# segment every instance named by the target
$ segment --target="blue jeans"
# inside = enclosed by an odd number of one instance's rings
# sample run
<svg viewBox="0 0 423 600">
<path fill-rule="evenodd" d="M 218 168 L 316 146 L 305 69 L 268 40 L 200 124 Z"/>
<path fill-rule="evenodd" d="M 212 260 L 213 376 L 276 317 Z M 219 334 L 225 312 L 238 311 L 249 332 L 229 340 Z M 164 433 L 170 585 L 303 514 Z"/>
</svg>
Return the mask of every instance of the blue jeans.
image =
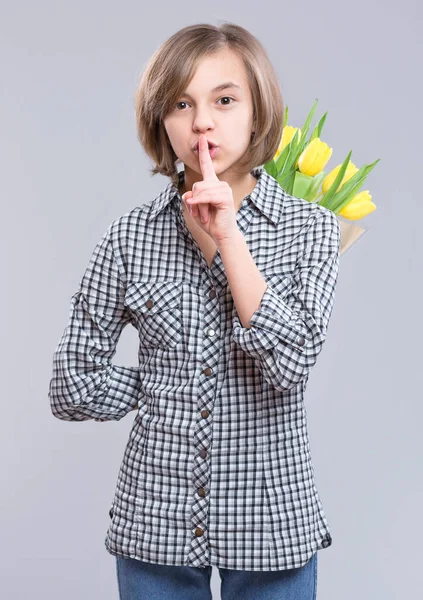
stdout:
<svg viewBox="0 0 423 600">
<path fill-rule="evenodd" d="M 205 568 L 155 564 L 116 555 L 116 567 L 120 600 L 212 600 L 210 582 L 212 571 L 211 565 Z M 317 551 L 304 566 L 294 569 L 275 571 L 249 571 L 218 568 L 221 581 L 221 600 L 315 600 L 317 592 Z"/>
</svg>

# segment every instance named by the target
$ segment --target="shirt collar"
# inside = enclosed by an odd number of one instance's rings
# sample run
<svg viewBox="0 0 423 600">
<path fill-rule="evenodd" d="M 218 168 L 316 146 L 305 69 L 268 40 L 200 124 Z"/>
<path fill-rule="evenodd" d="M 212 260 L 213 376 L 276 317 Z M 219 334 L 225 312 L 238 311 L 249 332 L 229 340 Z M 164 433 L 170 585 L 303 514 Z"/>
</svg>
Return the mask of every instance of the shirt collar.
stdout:
<svg viewBox="0 0 423 600">
<path fill-rule="evenodd" d="M 274 178 L 266 171 L 263 165 L 254 168 L 251 172 L 257 178 L 257 182 L 253 190 L 248 196 L 256 207 L 275 224 L 278 224 L 282 215 L 284 201 L 286 193 Z M 154 219 L 171 201 L 182 202 L 178 188 L 173 182 L 169 182 L 165 188 L 156 198 L 151 204 L 149 214 L 147 218 L 148 221 Z M 179 182 L 183 181 L 185 171 L 183 170 L 178 173 L 179 178 Z"/>
</svg>

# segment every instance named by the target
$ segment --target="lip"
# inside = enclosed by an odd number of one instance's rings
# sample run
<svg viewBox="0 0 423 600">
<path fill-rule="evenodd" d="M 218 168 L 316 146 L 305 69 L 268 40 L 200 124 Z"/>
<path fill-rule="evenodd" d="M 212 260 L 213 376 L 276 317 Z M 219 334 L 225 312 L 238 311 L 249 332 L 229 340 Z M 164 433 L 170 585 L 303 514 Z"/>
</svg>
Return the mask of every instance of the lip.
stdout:
<svg viewBox="0 0 423 600">
<path fill-rule="evenodd" d="M 219 149 L 219 146 L 211 146 L 213 147 L 209 148 L 209 153 L 211 158 L 214 159 Z M 194 153 L 198 156 L 199 155 L 199 151 L 198 148 L 196 149 L 194 149 Z"/>
<path fill-rule="evenodd" d="M 198 151 L 199 144 L 199 140 L 197 140 L 193 145 L 192 147 L 193 151 Z M 212 148 L 217 147 L 218 149 L 218 144 L 217 144 L 210 140 L 207 140 L 210 147 Z"/>
</svg>

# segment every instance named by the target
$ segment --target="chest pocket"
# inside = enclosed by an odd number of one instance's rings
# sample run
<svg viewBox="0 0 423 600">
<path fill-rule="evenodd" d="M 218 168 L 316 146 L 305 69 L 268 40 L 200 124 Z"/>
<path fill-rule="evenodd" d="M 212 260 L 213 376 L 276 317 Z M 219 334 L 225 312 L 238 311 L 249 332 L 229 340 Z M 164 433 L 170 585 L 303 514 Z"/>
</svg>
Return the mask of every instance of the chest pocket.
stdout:
<svg viewBox="0 0 423 600">
<path fill-rule="evenodd" d="M 139 332 L 141 345 L 148 347 L 174 347 L 182 340 L 182 282 L 167 280 L 151 280 L 128 283 L 125 296 L 125 304 L 131 312 L 133 324 Z"/>
</svg>

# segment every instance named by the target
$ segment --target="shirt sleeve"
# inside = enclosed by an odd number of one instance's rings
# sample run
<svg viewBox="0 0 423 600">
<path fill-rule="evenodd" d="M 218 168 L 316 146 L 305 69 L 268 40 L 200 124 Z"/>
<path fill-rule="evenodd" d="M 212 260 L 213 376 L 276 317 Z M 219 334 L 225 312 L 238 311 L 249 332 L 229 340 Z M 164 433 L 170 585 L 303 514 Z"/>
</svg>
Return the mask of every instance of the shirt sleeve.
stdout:
<svg viewBox="0 0 423 600">
<path fill-rule="evenodd" d="M 88 266 L 80 282 L 78 291 L 71 297 L 69 320 L 53 356 L 53 372 L 49 387 L 49 395 L 51 410 L 54 416 L 62 420 L 73 421 L 93 420 L 97 421 L 118 420 L 136 407 L 140 385 L 139 368 L 117 366 L 111 363 L 121 332 L 130 320 L 128 310 L 124 305 L 125 288 L 113 252 L 110 226 L 96 246 Z"/>
<path fill-rule="evenodd" d="M 293 273 L 285 277 L 286 284 L 281 291 L 270 283 L 264 293 L 259 307 L 252 315 L 249 328 L 243 328 L 236 310 L 233 320 L 233 328 L 232 339 L 248 354 L 252 356 L 266 381 L 278 390 L 283 391 L 291 389 L 307 378 L 318 357 L 326 338 L 329 320 L 333 309 L 340 256 L 340 228 L 336 215 L 327 209 L 319 212 L 305 232 L 303 251 L 298 259 Z M 283 282 L 283 272 L 278 280 Z"/>
</svg>

